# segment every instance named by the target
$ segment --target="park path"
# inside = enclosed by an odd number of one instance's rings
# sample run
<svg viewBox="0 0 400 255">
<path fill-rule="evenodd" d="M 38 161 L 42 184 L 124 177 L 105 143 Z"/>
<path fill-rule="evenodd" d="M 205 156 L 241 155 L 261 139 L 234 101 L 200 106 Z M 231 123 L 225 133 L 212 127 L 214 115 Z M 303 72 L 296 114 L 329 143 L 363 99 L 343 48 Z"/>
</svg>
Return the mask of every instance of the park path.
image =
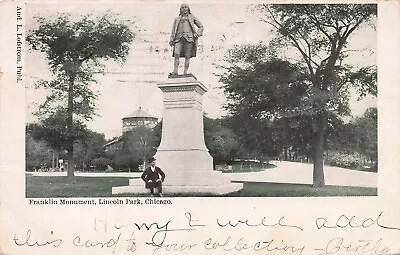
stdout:
<svg viewBox="0 0 400 255">
<path fill-rule="evenodd" d="M 269 182 L 278 183 L 312 184 L 312 178 L 313 166 L 312 164 L 292 162 L 283 161 L 271 162 L 276 165 L 276 168 L 267 169 L 261 172 L 243 173 L 233 173 L 225 174 L 233 181 Z M 347 186 L 370 187 L 377 187 L 377 173 L 357 171 L 336 167 L 324 166 L 325 180 L 326 185 Z"/>
<path fill-rule="evenodd" d="M 276 167 L 259 172 L 241 173 L 224 173 L 224 175 L 228 177 L 233 181 L 269 182 L 274 183 L 312 184 L 312 178 L 313 166 L 312 164 L 292 162 L 282 161 L 278 162 L 271 162 L 278 166 Z M 326 166 L 324 167 L 325 177 L 325 182 L 327 185 L 346 186 L 371 187 L 377 187 L 377 173 L 365 172 L 351 170 L 337 167 Z M 118 173 L 102 173 L 80 172 L 75 172 L 75 176 L 98 177 L 140 177 L 141 173 L 136 172 L 128 173 L 124 172 Z M 36 172 L 34 173 L 29 173 L 35 176 L 67 176 L 66 172 Z"/>
</svg>

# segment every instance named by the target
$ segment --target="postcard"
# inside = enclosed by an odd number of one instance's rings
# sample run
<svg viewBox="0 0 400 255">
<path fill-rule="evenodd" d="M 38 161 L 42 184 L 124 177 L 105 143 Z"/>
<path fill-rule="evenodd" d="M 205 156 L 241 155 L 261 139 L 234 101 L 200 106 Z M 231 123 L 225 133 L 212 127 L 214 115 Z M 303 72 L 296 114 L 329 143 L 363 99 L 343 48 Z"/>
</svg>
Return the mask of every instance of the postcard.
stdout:
<svg viewBox="0 0 400 255">
<path fill-rule="evenodd" d="M 316 1 L 90 1 L 2 0 L 0 7 L 0 255 L 23 254 L 234 254 L 319 255 L 400 254 L 399 182 L 400 118 L 399 54 L 400 36 L 395 24 L 400 23 L 400 9 L 398 1 L 339 1 L 332 3 Z"/>
</svg>

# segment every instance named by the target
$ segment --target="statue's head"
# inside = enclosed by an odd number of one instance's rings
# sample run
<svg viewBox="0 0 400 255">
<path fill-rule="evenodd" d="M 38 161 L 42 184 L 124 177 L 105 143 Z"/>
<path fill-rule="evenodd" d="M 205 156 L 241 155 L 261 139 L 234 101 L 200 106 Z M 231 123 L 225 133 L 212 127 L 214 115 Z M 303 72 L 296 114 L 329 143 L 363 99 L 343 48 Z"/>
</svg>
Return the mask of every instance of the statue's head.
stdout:
<svg viewBox="0 0 400 255">
<path fill-rule="evenodd" d="M 190 8 L 188 4 L 182 4 L 180 7 L 180 15 L 185 14 L 189 14 L 191 13 Z"/>
</svg>

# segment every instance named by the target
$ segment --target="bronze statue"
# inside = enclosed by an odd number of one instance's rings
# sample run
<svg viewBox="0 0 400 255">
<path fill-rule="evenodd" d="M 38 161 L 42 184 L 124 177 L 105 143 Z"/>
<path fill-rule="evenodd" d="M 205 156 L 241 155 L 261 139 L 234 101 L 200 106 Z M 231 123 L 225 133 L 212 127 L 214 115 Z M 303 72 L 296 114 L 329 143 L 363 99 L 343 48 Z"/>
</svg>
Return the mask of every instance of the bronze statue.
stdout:
<svg viewBox="0 0 400 255">
<path fill-rule="evenodd" d="M 196 57 L 197 48 L 197 44 L 198 38 L 202 35 L 204 28 L 200 21 L 192 14 L 188 5 L 183 3 L 180 8 L 180 13 L 178 17 L 174 21 L 171 34 L 170 40 L 169 42 L 170 46 L 173 46 L 174 68 L 173 72 L 169 75 L 178 75 L 179 57 L 185 57 L 184 70 L 184 74 L 186 74 L 190 64 L 190 57 Z M 197 32 L 195 24 L 198 28 Z"/>
</svg>

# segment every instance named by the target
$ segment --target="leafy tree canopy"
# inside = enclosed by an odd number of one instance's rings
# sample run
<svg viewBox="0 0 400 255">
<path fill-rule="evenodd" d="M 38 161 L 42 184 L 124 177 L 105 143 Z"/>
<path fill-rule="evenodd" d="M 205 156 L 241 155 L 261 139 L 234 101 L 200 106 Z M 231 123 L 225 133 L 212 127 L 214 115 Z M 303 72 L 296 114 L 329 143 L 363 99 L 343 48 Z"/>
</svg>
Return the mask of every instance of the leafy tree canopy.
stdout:
<svg viewBox="0 0 400 255">
<path fill-rule="evenodd" d="M 115 15 L 108 14 L 98 17 L 94 17 L 91 15 L 85 15 L 80 20 L 74 21 L 71 14 L 62 14 L 54 18 L 36 17 L 39 27 L 36 29 L 29 31 L 26 39 L 33 50 L 37 50 L 45 53 L 50 69 L 53 74 L 53 79 L 49 81 L 42 80 L 38 81 L 37 86 L 47 88 L 52 91 L 41 106 L 40 111 L 41 114 L 49 114 L 63 102 L 67 102 L 69 96 L 73 95 L 73 111 L 76 117 L 80 117 L 86 120 L 90 120 L 96 108 L 95 105 L 96 94 L 90 89 L 89 84 L 96 81 L 93 76 L 96 73 L 104 73 L 104 61 L 112 59 L 120 63 L 125 61 L 130 49 L 130 45 L 134 38 L 134 34 L 127 22 L 118 20 Z M 70 84 L 71 80 L 75 85 L 72 89 Z"/>
<path fill-rule="evenodd" d="M 112 59 L 123 63 L 130 49 L 130 44 L 134 38 L 134 35 L 128 24 L 117 19 L 114 15 L 108 13 L 99 17 L 94 17 L 91 15 L 86 15 L 78 21 L 72 21 L 71 14 L 62 14 L 54 19 L 50 19 L 42 17 L 35 17 L 40 27 L 28 33 L 27 40 L 33 49 L 46 53 L 47 58 L 52 72 L 58 76 L 62 73 L 73 73 L 84 79 L 89 75 L 88 69 L 92 65 L 101 66 L 99 59 L 107 60 Z"/>
<path fill-rule="evenodd" d="M 280 117 L 287 115 L 301 104 L 302 97 L 306 97 L 307 87 L 307 77 L 298 65 L 292 64 L 290 62 L 268 56 L 268 47 L 260 44 L 258 45 L 250 45 L 238 46 L 229 51 L 227 60 L 231 65 L 221 77 L 220 81 L 224 84 L 223 88 L 228 97 L 229 101 L 226 107 L 232 114 L 248 111 L 254 118 L 265 118 Z"/>
<path fill-rule="evenodd" d="M 60 150 L 64 150 L 68 148 L 68 142 L 71 138 L 75 141 L 83 141 L 87 140 L 88 132 L 87 128 L 85 124 L 78 120 L 74 120 L 74 127 L 71 133 L 67 128 L 67 124 L 66 111 L 60 110 L 43 119 L 39 123 L 32 123 L 27 126 L 27 131 L 31 134 L 34 139 L 39 140 L 45 141 L 52 149 Z"/>
<path fill-rule="evenodd" d="M 146 163 L 147 159 L 155 154 L 160 141 L 158 135 L 157 130 L 148 128 L 143 126 L 139 126 L 123 134 L 121 138 L 122 142 L 122 148 L 118 149 L 118 150 L 114 157 L 114 161 L 115 165 L 123 168 L 125 167 L 136 168 L 140 164 Z"/>
<path fill-rule="evenodd" d="M 104 66 L 103 62 L 112 59 L 120 63 L 124 63 L 129 52 L 131 43 L 135 37 L 130 24 L 117 19 L 116 15 L 108 13 L 102 16 L 98 17 L 86 15 L 77 20 L 71 14 L 60 14 L 55 18 L 36 17 L 38 28 L 29 31 L 26 40 L 33 50 L 37 50 L 45 53 L 53 79 L 49 81 L 39 81 L 37 85 L 51 90 L 51 92 L 39 109 L 39 115 L 48 117 L 48 125 L 44 123 L 44 127 L 51 128 L 51 124 L 58 126 L 61 142 L 68 152 L 68 179 L 73 180 L 74 164 L 74 143 L 79 136 L 79 131 L 84 122 L 91 119 L 95 112 L 96 108 L 95 100 L 97 96 L 88 85 L 95 81 L 94 73 L 104 73 Z M 61 108 L 65 110 L 65 119 L 62 113 Z M 60 121 L 58 123 L 50 123 L 54 120 Z M 65 126 L 65 131 L 60 127 Z M 56 113 L 57 117 L 53 118 Z"/>
<path fill-rule="evenodd" d="M 214 160 L 214 164 L 225 163 L 231 163 L 238 155 L 240 144 L 238 138 L 232 130 L 224 124 L 222 119 L 213 119 L 206 116 L 203 117 L 204 123 L 204 131 L 205 141 L 206 145 L 209 150 L 210 154 Z"/>
<path fill-rule="evenodd" d="M 362 97 L 369 93 L 376 96 L 377 92 L 376 85 L 376 65 L 356 68 L 345 61 L 350 55 L 352 51 L 347 49 L 350 36 L 364 24 L 370 23 L 377 14 L 377 4 L 296 4 L 274 5 L 261 4 L 258 8 L 262 15 L 262 20 L 271 25 L 276 29 L 277 35 L 270 44 L 270 52 L 274 52 L 278 53 L 293 48 L 300 54 L 299 62 L 305 67 L 308 72 L 310 80 L 318 90 L 329 92 L 320 95 L 324 102 L 336 96 L 337 92 L 343 87 L 347 85 L 355 86 L 359 91 Z"/>
<path fill-rule="evenodd" d="M 348 48 L 349 37 L 362 25 L 370 22 L 377 13 L 377 5 L 349 4 L 326 4 L 322 5 L 314 4 L 293 4 L 275 5 L 261 4 L 256 8 L 261 14 L 262 21 L 272 26 L 276 34 L 268 46 L 258 45 L 238 46 L 228 53 L 227 59 L 230 65 L 221 77 L 229 101 L 227 107 L 233 115 L 246 114 L 255 120 L 264 120 L 265 127 L 282 127 L 286 130 L 279 135 L 283 137 L 296 133 L 289 127 L 310 127 L 308 133 L 302 139 L 310 139 L 309 143 L 313 149 L 314 169 L 313 181 L 315 186 L 324 186 L 323 159 L 327 132 L 340 121 L 339 117 L 351 114 L 348 103 L 350 86 L 356 87 L 361 97 L 369 93 L 376 95 L 376 65 L 360 67 L 354 67 L 344 60 L 351 54 Z M 300 140 L 283 139 L 284 144 L 291 147 Z M 294 50 L 298 53 L 298 57 L 290 58 L 289 52 Z"/>
</svg>

